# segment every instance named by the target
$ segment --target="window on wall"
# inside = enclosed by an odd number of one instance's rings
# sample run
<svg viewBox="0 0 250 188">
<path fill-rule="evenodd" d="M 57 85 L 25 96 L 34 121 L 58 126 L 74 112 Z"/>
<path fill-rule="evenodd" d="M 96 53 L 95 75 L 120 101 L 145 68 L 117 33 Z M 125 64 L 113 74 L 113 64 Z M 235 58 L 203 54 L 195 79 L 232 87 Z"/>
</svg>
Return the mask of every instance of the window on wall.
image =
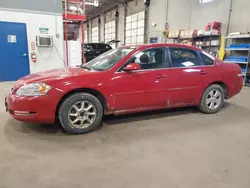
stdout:
<svg viewBox="0 0 250 188">
<path fill-rule="evenodd" d="M 87 43 L 88 43 L 88 32 L 86 28 L 84 31 L 84 42 Z"/>
<path fill-rule="evenodd" d="M 99 41 L 99 31 L 98 27 L 94 27 L 90 30 L 92 31 L 91 40 L 92 43 L 98 43 Z"/>
<path fill-rule="evenodd" d="M 199 0 L 200 4 L 207 3 L 212 1 L 214 0 Z"/>
<path fill-rule="evenodd" d="M 126 26 L 125 43 L 126 45 L 133 44 L 143 44 L 144 42 L 144 27 L 145 17 L 145 13 L 144 11 L 127 17 L 126 18 Z"/>
<path fill-rule="evenodd" d="M 114 40 L 116 36 L 115 37 L 116 33 L 115 34 L 116 30 L 116 26 L 115 21 L 110 21 L 112 22 L 105 23 L 105 43 L 110 42 L 108 41 Z M 113 47 L 111 48 L 115 48 L 116 47 L 115 44 L 110 45 Z"/>
</svg>

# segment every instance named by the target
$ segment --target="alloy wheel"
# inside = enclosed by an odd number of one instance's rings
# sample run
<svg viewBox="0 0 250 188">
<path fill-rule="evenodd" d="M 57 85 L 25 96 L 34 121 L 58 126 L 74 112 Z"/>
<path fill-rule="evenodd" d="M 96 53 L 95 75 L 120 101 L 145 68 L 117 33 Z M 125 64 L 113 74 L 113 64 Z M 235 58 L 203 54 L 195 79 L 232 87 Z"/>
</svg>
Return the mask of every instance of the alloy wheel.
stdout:
<svg viewBox="0 0 250 188">
<path fill-rule="evenodd" d="M 213 110 L 218 108 L 221 104 L 222 100 L 222 95 L 220 91 L 216 89 L 212 89 L 214 90 L 211 90 L 208 94 L 206 98 L 206 105 L 207 105 L 209 109 Z"/>
<path fill-rule="evenodd" d="M 95 120 L 97 115 L 97 111 L 96 108 L 91 102 L 87 101 L 79 101 L 70 107 L 68 114 L 68 117 L 69 123 L 72 128 L 83 129 L 87 128 L 92 125 Z"/>
</svg>

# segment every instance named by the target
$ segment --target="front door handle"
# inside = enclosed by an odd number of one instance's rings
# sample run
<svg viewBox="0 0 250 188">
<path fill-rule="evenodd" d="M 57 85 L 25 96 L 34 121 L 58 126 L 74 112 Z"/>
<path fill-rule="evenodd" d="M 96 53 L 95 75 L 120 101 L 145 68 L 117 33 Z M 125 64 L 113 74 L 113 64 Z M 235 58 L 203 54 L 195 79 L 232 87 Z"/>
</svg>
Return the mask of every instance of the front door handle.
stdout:
<svg viewBox="0 0 250 188">
<path fill-rule="evenodd" d="M 158 79 L 162 79 L 166 77 L 166 75 L 160 74 L 159 74 L 155 77 Z"/>
<path fill-rule="evenodd" d="M 202 71 L 201 69 L 200 74 L 203 75 L 207 74 L 207 72 L 203 70 Z"/>
</svg>

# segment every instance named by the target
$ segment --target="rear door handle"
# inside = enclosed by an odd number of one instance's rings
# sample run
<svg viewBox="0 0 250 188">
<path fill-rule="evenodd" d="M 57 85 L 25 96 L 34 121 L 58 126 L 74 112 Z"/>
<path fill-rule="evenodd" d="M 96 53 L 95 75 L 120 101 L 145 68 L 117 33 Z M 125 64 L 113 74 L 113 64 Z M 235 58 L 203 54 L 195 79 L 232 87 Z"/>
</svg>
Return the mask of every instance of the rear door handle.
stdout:
<svg viewBox="0 0 250 188">
<path fill-rule="evenodd" d="M 207 72 L 203 70 L 202 71 L 201 69 L 200 74 L 203 75 L 207 74 Z"/>
<path fill-rule="evenodd" d="M 166 75 L 160 74 L 159 74 L 155 77 L 158 79 L 162 79 L 166 77 Z"/>
</svg>

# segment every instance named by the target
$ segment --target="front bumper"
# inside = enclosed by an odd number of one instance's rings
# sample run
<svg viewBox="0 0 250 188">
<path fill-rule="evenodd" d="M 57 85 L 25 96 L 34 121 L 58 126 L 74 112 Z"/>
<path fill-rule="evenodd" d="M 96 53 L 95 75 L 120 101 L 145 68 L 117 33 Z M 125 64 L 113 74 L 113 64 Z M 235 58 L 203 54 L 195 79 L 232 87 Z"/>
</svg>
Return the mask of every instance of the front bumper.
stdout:
<svg viewBox="0 0 250 188">
<path fill-rule="evenodd" d="M 49 98 L 49 96 L 43 96 L 27 97 L 10 94 L 5 99 L 5 105 L 6 109 L 10 114 L 11 116 L 17 120 L 25 122 L 44 123 L 54 123 L 55 121 L 55 117 L 57 101 L 52 98 Z"/>
</svg>

